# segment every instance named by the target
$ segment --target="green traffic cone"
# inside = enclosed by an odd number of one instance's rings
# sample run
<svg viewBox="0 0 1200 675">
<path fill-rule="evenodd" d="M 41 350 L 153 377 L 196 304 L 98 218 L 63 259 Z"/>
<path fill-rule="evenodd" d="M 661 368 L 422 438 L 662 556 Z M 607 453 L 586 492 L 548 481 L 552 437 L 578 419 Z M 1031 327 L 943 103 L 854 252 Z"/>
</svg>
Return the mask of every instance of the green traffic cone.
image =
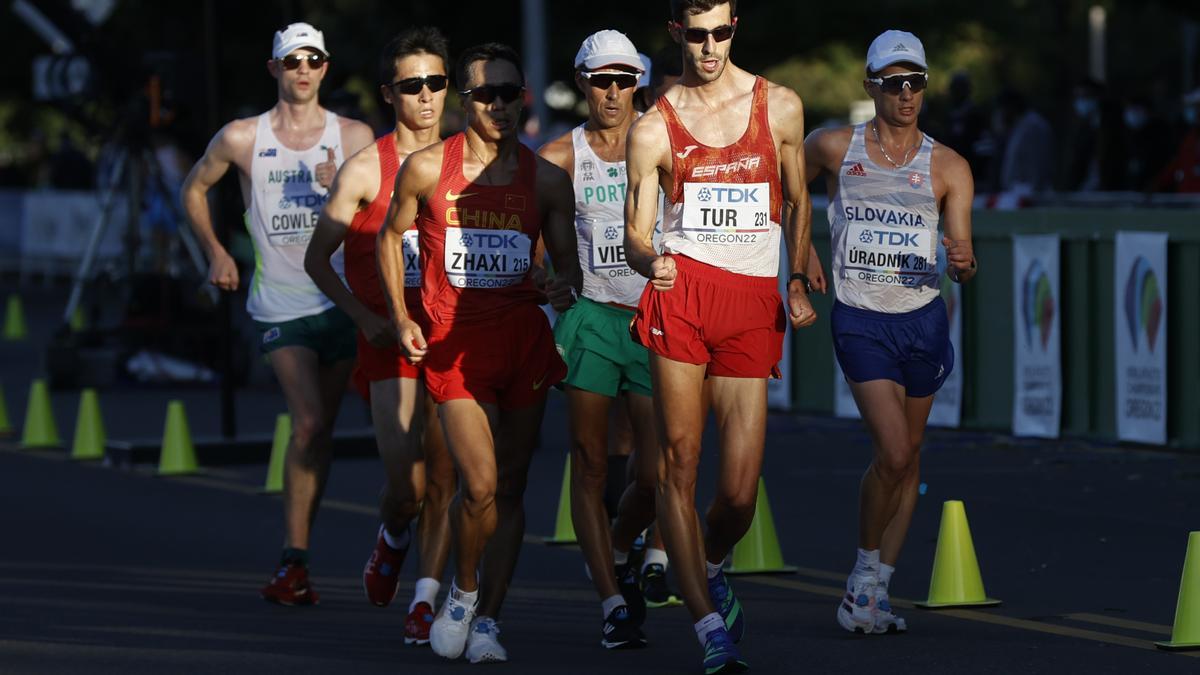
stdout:
<svg viewBox="0 0 1200 675">
<path fill-rule="evenodd" d="M 289 414 L 284 413 L 277 416 L 272 447 L 265 484 L 262 490 L 263 494 L 279 494 L 283 491 L 285 458 L 292 431 L 291 419 Z"/>
<path fill-rule="evenodd" d="M 731 563 L 725 571 L 729 574 L 778 573 L 794 573 L 797 568 L 784 563 L 768 501 L 765 483 L 760 476 L 759 480 L 755 514 L 749 529 L 739 542 L 734 546 Z"/>
<path fill-rule="evenodd" d="M 103 459 L 105 455 L 106 434 L 99 405 L 97 392 L 91 388 L 85 388 L 81 394 L 71 458 L 77 460 L 88 460 Z"/>
<path fill-rule="evenodd" d="M 1189 536 L 1171 638 L 1170 642 L 1156 642 L 1157 647 L 1167 650 L 1189 650 L 1200 649 L 1200 531 L 1193 531 Z"/>
<path fill-rule="evenodd" d="M 158 471 L 158 475 L 163 476 L 195 473 L 198 469 L 194 448 L 190 435 L 189 427 L 183 403 L 177 400 L 168 402 L 167 413 Z"/>
<path fill-rule="evenodd" d="M 31 385 L 21 443 L 21 447 L 31 449 L 60 447 L 61 443 L 54 418 L 47 386 L 43 379 L 34 379 Z"/>
<path fill-rule="evenodd" d="M 570 490 L 571 476 L 571 462 L 569 452 L 564 467 L 563 479 L 557 511 L 554 535 L 543 540 L 547 544 L 558 545 L 573 544 L 577 543 L 571 512 L 571 494 Z"/>
<path fill-rule="evenodd" d="M 949 500 L 944 503 L 931 580 L 928 601 L 913 603 L 919 607 L 930 609 L 957 607 L 975 607 L 1000 605 L 1000 601 L 987 597 L 985 592 L 963 504 L 960 500 Z"/>
</svg>

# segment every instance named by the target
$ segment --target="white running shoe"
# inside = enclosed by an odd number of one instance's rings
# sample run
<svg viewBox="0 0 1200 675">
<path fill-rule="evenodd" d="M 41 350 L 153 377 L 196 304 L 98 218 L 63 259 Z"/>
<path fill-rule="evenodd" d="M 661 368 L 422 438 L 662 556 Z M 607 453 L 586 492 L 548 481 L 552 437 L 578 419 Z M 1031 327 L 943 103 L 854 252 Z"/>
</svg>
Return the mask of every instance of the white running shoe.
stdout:
<svg viewBox="0 0 1200 675">
<path fill-rule="evenodd" d="M 430 629 L 430 643 L 434 652 L 440 656 L 455 660 L 463 654 L 476 610 L 475 604 L 468 604 L 458 599 L 452 593 L 448 595 Z"/>
<path fill-rule="evenodd" d="M 894 614 L 890 605 L 887 588 L 880 582 L 876 587 L 875 600 L 876 612 L 875 621 L 872 633 L 879 634 L 906 632 L 907 626 L 904 619 Z"/>
<path fill-rule="evenodd" d="M 872 575 L 852 575 L 847 583 L 847 591 L 838 607 L 837 614 L 837 621 L 846 631 L 868 634 L 874 631 L 876 623 L 876 588 L 879 584 L 877 577 Z"/>
<path fill-rule="evenodd" d="M 508 658 L 506 650 L 497 640 L 500 630 L 495 622 L 491 617 L 481 616 L 474 619 L 471 625 L 466 647 L 466 655 L 471 664 L 507 662 Z"/>
</svg>

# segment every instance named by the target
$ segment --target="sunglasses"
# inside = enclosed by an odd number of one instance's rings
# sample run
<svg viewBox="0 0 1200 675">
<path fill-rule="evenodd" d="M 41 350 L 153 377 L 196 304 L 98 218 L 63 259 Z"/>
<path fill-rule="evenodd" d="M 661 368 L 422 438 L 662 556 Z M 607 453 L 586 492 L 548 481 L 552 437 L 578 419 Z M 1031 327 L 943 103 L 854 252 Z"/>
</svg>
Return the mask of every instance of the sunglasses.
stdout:
<svg viewBox="0 0 1200 675">
<path fill-rule="evenodd" d="M 308 53 L 304 54 L 290 54 L 280 59 L 275 60 L 282 64 L 284 70 L 297 70 L 303 62 L 307 61 L 311 69 L 319 69 L 327 62 L 328 58 L 326 55 L 314 53 Z"/>
<path fill-rule="evenodd" d="M 505 104 L 509 104 L 521 97 L 525 89 L 522 85 L 508 83 L 493 85 L 483 85 L 459 92 L 463 97 L 468 97 L 473 101 L 487 105 L 492 103 L 498 98 Z"/>
<path fill-rule="evenodd" d="M 407 78 L 385 85 L 394 92 L 407 95 L 416 95 L 421 93 L 423 89 L 427 86 L 431 92 L 438 92 L 447 88 L 449 79 L 447 75 L 426 75 L 428 76 Z"/>
<path fill-rule="evenodd" d="M 639 75 L 620 71 L 596 71 L 592 72 L 581 72 L 580 75 L 586 79 L 592 87 L 601 90 L 608 90 L 615 82 L 619 89 L 627 89 L 636 87 L 640 79 Z"/>
<path fill-rule="evenodd" d="M 906 72 L 886 76 L 879 78 L 867 78 L 867 81 L 876 84 L 885 94 L 898 94 L 907 86 L 914 94 L 923 90 L 928 86 L 928 72 Z"/>
<path fill-rule="evenodd" d="M 706 42 L 710 34 L 716 42 L 722 42 L 730 40 L 734 34 L 736 27 L 736 18 L 733 25 L 722 25 L 710 30 L 699 28 L 685 28 L 680 22 L 674 22 L 674 26 L 682 35 L 687 42 L 695 44 L 701 44 Z"/>
</svg>

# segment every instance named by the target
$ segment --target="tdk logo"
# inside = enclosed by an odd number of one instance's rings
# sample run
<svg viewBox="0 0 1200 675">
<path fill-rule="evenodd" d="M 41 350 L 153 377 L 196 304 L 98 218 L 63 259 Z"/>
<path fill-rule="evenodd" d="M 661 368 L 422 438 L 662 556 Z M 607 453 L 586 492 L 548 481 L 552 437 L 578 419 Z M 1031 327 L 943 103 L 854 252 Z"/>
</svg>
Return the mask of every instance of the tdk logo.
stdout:
<svg viewBox="0 0 1200 675">
<path fill-rule="evenodd" d="M 463 235 L 462 240 L 464 246 L 492 249 L 513 248 L 518 247 L 518 241 L 519 233 L 488 233 L 476 233 L 472 235 Z"/>
<path fill-rule="evenodd" d="M 698 192 L 697 197 L 700 201 L 706 202 L 711 201 L 715 196 L 715 201 L 719 203 L 757 203 L 759 199 L 758 194 L 760 188 L 720 187 L 703 188 Z"/>
<path fill-rule="evenodd" d="M 917 247 L 920 245 L 918 239 L 918 233 L 910 233 L 885 230 L 864 230 L 859 235 L 860 241 L 865 244 L 872 244 L 894 247 Z"/>
</svg>

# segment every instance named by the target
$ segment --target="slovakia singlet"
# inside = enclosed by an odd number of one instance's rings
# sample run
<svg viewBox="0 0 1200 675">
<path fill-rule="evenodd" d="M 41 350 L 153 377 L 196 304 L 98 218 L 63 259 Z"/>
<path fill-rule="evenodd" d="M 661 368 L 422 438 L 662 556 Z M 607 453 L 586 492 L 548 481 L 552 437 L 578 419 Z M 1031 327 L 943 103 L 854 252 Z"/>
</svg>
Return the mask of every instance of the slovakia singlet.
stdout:
<svg viewBox="0 0 1200 675">
<path fill-rule="evenodd" d="M 700 143 L 687 130 L 666 97 L 660 98 L 656 104 L 665 121 L 673 155 L 673 184 L 663 222 L 663 243 L 665 251 L 685 255 L 703 263 L 748 276 L 777 277 L 779 270 L 782 199 L 780 168 L 770 128 L 767 104 L 768 83 L 759 76 L 755 81 L 748 124 L 742 138 L 730 145 L 717 149 Z"/>
<path fill-rule="evenodd" d="M 291 150 L 278 141 L 271 128 L 269 112 L 259 115 L 250 171 L 251 188 L 248 227 L 255 253 L 255 268 L 246 307 L 253 319 L 267 323 L 278 323 L 321 313 L 334 305 L 326 298 L 304 270 L 304 256 L 322 208 L 328 198 L 328 190 L 319 184 L 315 175 L 315 166 L 328 160 L 327 149 L 333 147 L 338 167 L 344 161 L 340 128 L 336 114 L 326 111 L 324 133 L 317 143 L 303 151 Z M 339 276 L 343 271 L 342 253 L 340 248 L 330 260 Z"/>
<path fill-rule="evenodd" d="M 386 298 L 378 273 L 376 258 L 378 233 L 383 225 L 391 202 L 395 180 L 400 164 L 393 136 L 390 132 L 376 141 L 380 168 L 380 185 L 374 200 L 364 209 L 355 213 L 345 237 L 345 269 L 347 282 L 353 292 L 369 309 L 385 316 L 389 313 Z M 406 289 L 406 306 L 410 312 L 420 311 L 419 289 L 421 281 L 417 230 L 412 228 L 404 232 L 403 243 L 404 284 Z"/>
<path fill-rule="evenodd" d="M 519 144 L 519 167 L 510 185 L 492 186 L 468 181 L 462 173 L 466 136 L 460 132 L 444 141 L 441 175 L 433 193 L 421 207 L 417 219 L 421 248 L 422 300 L 435 331 L 449 329 L 453 323 L 474 323 L 502 320 L 515 305 L 538 304 L 540 295 L 529 276 L 534 247 L 540 234 L 541 225 L 536 194 L 536 158 L 531 150 Z"/>
<path fill-rule="evenodd" d="M 838 174 L 838 190 L 828 207 L 832 244 L 832 269 L 837 300 L 851 307 L 887 313 L 904 313 L 923 307 L 938 296 L 940 287 L 936 259 L 939 218 L 938 205 L 934 196 L 930 168 L 934 140 L 926 134 L 914 159 L 901 168 L 886 168 L 875 164 L 868 156 L 865 143 L 866 124 L 854 127 L 853 136 Z"/>
</svg>

